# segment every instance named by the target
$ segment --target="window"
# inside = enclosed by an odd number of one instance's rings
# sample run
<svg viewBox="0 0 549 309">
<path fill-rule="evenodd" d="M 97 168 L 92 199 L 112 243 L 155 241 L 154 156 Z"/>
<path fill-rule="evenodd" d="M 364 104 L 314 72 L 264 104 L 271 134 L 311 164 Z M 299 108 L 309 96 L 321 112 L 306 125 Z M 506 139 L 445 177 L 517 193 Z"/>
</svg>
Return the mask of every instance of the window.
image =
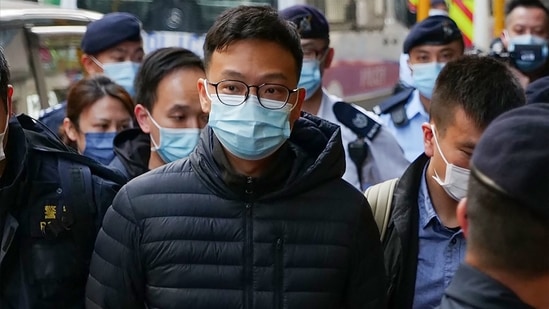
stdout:
<svg viewBox="0 0 549 309">
<path fill-rule="evenodd" d="M 174 31 L 200 33 L 205 33 L 213 23 L 218 15 L 226 9 L 240 5 L 271 5 L 276 7 L 277 0 L 250 0 L 246 1 L 242 0 L 77 0 L 77 7 L 105 13 L 118 11 L 131 13 L 135 15 L 142 21 L 144 29 L 148 31 Z"/>
<path fill-rule="evenodd" d="M 27 113 L 33 115 L 37 115 L 40 108 L 40 101 L 37 94 L 37 87 L 29 62 L 29 51 L 27 47 L 25 33 L 23 29 L 5 29 L 0 31 L 0 45 L 4 50 L 5 57 L 10 67 L 11 77 L 11 83 L 14 88 L 13 101 L 14 113 Z"/>
</svg>

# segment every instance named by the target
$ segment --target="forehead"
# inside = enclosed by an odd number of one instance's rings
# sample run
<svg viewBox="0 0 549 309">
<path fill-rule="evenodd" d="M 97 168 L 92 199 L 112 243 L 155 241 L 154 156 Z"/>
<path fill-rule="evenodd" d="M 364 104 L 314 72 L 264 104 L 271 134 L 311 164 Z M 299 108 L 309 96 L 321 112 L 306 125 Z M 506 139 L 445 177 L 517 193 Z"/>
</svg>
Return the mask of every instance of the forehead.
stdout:
<svg viewBox="0 0 549 309">
<path fill-rule="evenodd" d="M 205 74 L 200 68 L 181 68 L 165 76 L 160 82 L 156 90 L 157 96 L 153 111 L 158 107 L 160 110 L 169 109 L 175 105 L 195 106 L 199 108 L 200 107 L 198 90 L 196 85 L 199 78 L 204 78 Z"/>
<path fill-rule="evenodd" d="M 444 51 L 450 50 L 451 51 L 461 51 L 462 47 L 461 43 L 458 40 L 442 45 L 431 45 L 427 44 L 416 46 L 411 49 L 409 53 L 411 55 L 419 53 L 438 53 Z"/>
<path fill-rule="evenodd" d="M 303 49 L 312 48 L 321 48 L 325 47 L 326 43 L 326 41 L 322 39 L 301 39 L 301 45 Z"/>
<path fill-rule="evenodd" d="M 446 124 L 444 130 L 446 134 L 444 135 L 454 140 L 454 142 L 460 143 L 466 145 L 470 145 L 474 146 L 478 141 L 482 135 L 483 129 L 478 127 L 471 117 L 468 115 L 462 107 L 455 107 L 451 112 L 453 113 L 453 117 L 450 117 L 450 122 Z"/>
<path fill-rule="evenodd" d="M 99 118 L 106 119 L 111 119 L 115 118 L 118 113 L 123 112 L 124 114 L 128 114 L 122 102 L 116 98 L 109 95 L 105 95 L 90 106 L 82 111 L 81 117 L 89 119 Z"/>
<path fill-rule="evenodd" d="M 97 56 L 105 55 L 113 53 L 133 53 L 137 51 L 141 51 L 143 48 L 143 42 L 141 41 L 125 41 L 118 44 L 99 53 Z"/>
<path fill-rule="evenodd" d="M 211 58 L 210 64 L 207 70 L 207 76 L 212 82 L 216 82 L 222 79 L 238 79 L 250 84 L 257 84 L 267 82 L 289 83 L 289 85 L 297 84 L 297 72 L 296 61 L 290 51 L 276 42 L 252 39 L 254 40 L 242 40 L 234 42 L 223 49 L 214 51 Z"/>
<path fill-rule="evenodd" d="M 544 26 L 546 21 L 547 15 L 546 17 L 545 11 L 539 8 L 529 7 L 517 7 L 508 14 L 507 21 L 509 27 L 518 26 L 518 25 L 527 26 Z"/>
</svg>

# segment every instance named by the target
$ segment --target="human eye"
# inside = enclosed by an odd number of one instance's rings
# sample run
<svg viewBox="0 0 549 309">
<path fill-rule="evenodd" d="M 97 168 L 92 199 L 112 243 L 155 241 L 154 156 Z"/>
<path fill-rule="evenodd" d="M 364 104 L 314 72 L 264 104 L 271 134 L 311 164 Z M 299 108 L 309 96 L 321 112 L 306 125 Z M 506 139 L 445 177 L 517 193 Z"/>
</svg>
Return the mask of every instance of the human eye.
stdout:
<svg viewBox="0 0 549 309">
<path fill-rule="evenodd" d="M 260 96 L 261 98 L 282 102 L 286 102 L 288 95 L 289 92 L 287 88 L 281 85 L 266 84 L 261 87 Z"/>
<path fill-rule="evenodd" d="M 97 130 L 100 131 L 107 131 L 109 127 L 110 126 L 106 123 L 97 123 L 92 126 L 92 127 Z"/>
<path fill-rule="evenodd" d="M 223 81 L 218 84 L 218 91 L 220 94 L 235 95 L 241 95 L 245 93 L 247 88 L 242 82 L 236 81 Z"/>
</svg>

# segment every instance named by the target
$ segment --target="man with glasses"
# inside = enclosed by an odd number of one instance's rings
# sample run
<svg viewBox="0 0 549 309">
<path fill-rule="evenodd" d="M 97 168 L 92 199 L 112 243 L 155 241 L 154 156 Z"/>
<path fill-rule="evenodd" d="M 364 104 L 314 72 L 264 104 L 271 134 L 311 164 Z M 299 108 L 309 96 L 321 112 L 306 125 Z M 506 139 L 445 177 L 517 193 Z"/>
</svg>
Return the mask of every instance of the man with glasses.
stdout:
<svg viewBox="0 0 549 309">
<path fill-rule="evenodd" d="M 317 8 L 307 5 L 296 5 L 281 11 L 279 15 L 295 24 L 300 34 L 304 58 L 299 85 L 307 90 L 303 106 L 303 110 L 340 126 L 346 161 L 346 170 L 343 178 L 361 191 L 369 186 L 401 175 L 408 164 L 398 143 L 390 131 L 384 126 L 376 115 L 357 106 L 344 102 L 339 98 L 328 93 L 322 86 L 322 78 L 326 69 L 330 67 L 334 58 L 334 49 L 330 47 L 329 24 L 325 17 Z"/>
<path fill-rule="evenodd" d="M 97 239 L 87 288 L 88 308 L 384 308 L 385 278 L 379 235 L 369 207 L 362 193 L 341 178 L 345 170 L 344 155 L 339 126 L 301 111 L 306 91 L 298 86 L 303 56 L 297 31 L 278 15 L 277 10 L 264 6 L 241 6 L 224 12 L 206 35 L 204 47 L 206 78 L 200 78 L 197 83 L 203 111 L 210 114 L 208 124 L 195 151 L 187 159 L 175 161 L 132 180 L 118 194 L 106 215 L 102 229 Z"/>
</svg>

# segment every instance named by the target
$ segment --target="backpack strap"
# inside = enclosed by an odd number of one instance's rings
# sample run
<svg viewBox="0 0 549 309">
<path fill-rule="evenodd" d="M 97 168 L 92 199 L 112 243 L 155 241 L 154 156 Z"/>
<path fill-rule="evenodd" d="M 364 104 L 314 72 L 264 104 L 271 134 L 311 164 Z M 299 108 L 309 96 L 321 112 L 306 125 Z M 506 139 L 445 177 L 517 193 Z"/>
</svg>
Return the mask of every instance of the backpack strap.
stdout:
<svg viewBox="0 0 549 309">
<path fill-rule="evenodd" d="M 392 207 L 392 203 L 394 191 L 399 179 L 398 178 L 394 178 L 370 187 L 365 190 L 365 195 L 371 208 L 372 212 L 380 233 L 380 238 L 383 242 L 388 225 Z"/>
<path fill-rule="evenodd" d="M 92 251 L 95 237 L 95 219 L 97 211 L 95 207 L 93 190 L 92 185 L 92 174 L 90 168 L 85 165 L 59 157 L 58 160 L 58 167 L 64 203 L 62 211 L 68 215 L 63 223 L 61 219 L 61 225 L 66 229 L 72 230 L 72 235 L 84 258 L 89 258 L 88 253 Z M 64 226 L 69 223 L 71 226 Z"/>
</svg>

